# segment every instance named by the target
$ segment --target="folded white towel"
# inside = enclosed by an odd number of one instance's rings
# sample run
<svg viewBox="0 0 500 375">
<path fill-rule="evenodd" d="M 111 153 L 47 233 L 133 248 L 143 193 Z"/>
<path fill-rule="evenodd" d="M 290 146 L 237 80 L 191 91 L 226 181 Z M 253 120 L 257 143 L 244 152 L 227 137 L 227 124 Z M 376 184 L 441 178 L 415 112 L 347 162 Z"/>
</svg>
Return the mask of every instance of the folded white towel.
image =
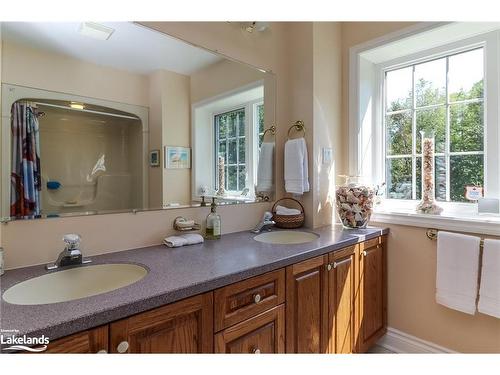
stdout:
<svg viewBox="0 0 500 375">
<path fill-rule="evenodd" d="M 204 242 L 204 237 L 199 234 L 195 233 L 192 233 L 188 234 L 184 234 L 178 237 L 181 237 L 187 240 L 187 244 L 185 245 L 190 245 L 202 243 Z"/>
<path fill-rule="evenodd" d="M 164 239 L 163 242 L 167 247 L 180 247 L 186 245 L 188 242 L 189 241 L 181 236 L 169 236 Z"/>
<path fill-rule="evenodd" d="M 436 302 L 455 310 L 474 315 L 476 310 L 477 285 L 478 275 L 480 238 L 478 237 L 440 231 L 439 230 L 437 244 L 437 264 L 436 287 Z"/>
<path fill-rule="evenodd" d="M 309 192 L 308 167 L 308 158 L 306 142 L 304 138 L 288 140 L 285 144 L 284 161 L 284 170 L 285 188 L 286 192 L 301 195 L 305 192 Z"/>
<path fill-rule="evenodd" d="M 276 208 L 276 214 L 281 215 L 297 215 L 301 213 L 301 211 L 297 209 L 288 208 L 280 205 L 277 205 Z"/>
<path fill-rule="evenodd" d="M 481 283 L 480 287 L 478 308 L 479 312 L 500 318 L 500 240 L 485 239 L 482 262 Z"/>
<path fill-rule="evenodd" d="M 204 237 L 199 234 L 195 233 L 191 233 L 189 234 L 185 234 L 178 236 L 171 236 L 167 237 L 163 240 L 163 244 L 164 244 L 168 247 L 179 247 L 187 245 L 192 245 L 202 243 L 204 242 Z"/>
<path fill-rule="evenodd" d="M 273 180 L 274 158 L 274 149 L 275 145 L 274 142 L 263 142 L 261 146 L 260 151 L 258 163 L 257 176 L 257 181 L 256 192 L 268 192 L 273 190 Z"/>
</svg>

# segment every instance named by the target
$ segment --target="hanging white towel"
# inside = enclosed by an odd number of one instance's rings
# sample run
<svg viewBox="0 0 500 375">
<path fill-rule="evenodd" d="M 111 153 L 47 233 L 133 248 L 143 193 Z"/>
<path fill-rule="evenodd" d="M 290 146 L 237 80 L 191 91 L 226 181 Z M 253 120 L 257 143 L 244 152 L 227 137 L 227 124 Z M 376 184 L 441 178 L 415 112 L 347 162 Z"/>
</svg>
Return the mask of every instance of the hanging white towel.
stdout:
<svg viewBox="0 0 500 375">
<path fill-rule="evenodd" d="M 477 237 L 440 231 L 439 230 L 437 244 L 437 264 L 436 287 L 436 301 L 444 306 L 469 314 L 474 315 L 476 310 L 477 284 L 478 274 L 480 237 Z"/>
<path fill-rule="evenodd" d="M 306 142 L 304 138 L 288 140 L 285 144 L 284 161 L 284 170 L 285 188 L 286 192 L 301 195 L 305 192 L 309 192 L 308 167 L 308 158 Z"/>
<path fill-rule="evenodd" d="M 482 262 L 481 283 L 480 287 L 478 308 L 479 312 L 500 318 L 500 240 L 485 239 Z"/>
<path fill-rule="evenodd" d="M 258 163 L 257 178 L 257 183 L 256 192 L 269 192 L 273 190 L 273 180 L 274 158 L 274 149 L 275 145 L 274 142 L 263 142 L 261 146 L 260 151 Z"/>
</svg>

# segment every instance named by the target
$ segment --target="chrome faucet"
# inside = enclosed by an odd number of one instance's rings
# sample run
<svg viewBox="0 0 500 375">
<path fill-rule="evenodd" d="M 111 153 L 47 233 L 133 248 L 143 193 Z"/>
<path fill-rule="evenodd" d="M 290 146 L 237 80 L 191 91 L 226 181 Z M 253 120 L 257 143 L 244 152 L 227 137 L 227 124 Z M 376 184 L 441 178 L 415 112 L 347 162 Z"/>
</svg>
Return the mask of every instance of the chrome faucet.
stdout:
<svg viewBox="0 0 500 375">
<path fill-rule="evenodd" d="M 63 236 L 63 240 L 65 244 L 65 248 L 59 255 L 57 259 L 54 263 L 48 264 L 45 266 L 47 270 L 52 270 L 63 267 L 70 266 L 86 264 L 91 262 L 91 259 L 87 258 L 83 258 L 80 248 L 81 237 L 77 234 L 67 234 Z"/>
<path fill-rule="evenodd" d="M 265 229 L 268 231 L 272 230 L 271 229 L 270 227 L 276 224 L 275 221 L 271 220 L 273 215 L 271 212 L 265 212 L 263 216 L 262 221 L 260 221 L 252 231 L 254 233 L 259 233 Z"/>
</svg>

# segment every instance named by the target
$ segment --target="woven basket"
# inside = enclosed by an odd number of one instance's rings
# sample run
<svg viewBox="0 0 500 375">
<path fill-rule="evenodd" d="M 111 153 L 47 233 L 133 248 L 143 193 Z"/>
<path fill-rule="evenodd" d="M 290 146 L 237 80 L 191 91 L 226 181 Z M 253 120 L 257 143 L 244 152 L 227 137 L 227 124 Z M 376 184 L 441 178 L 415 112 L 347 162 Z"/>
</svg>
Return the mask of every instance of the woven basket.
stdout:
<svg viewBox="0 0 500 375">
<path fill-rule="evenodd" d="M 280 199 L 275 202 L 272 208 L 273 218 L 275 222 L 277 227 L 287 229 L 292 229 L 302 227 L 305 221 L 304 207 L 298 200 L 291 198 L 286 197 Z M 278 215 L 275 210 L 279 202 L 284 200 L 288 200 L 293 201 L 300 206 L 301 213 L 296 215 Z"/>
</svg>

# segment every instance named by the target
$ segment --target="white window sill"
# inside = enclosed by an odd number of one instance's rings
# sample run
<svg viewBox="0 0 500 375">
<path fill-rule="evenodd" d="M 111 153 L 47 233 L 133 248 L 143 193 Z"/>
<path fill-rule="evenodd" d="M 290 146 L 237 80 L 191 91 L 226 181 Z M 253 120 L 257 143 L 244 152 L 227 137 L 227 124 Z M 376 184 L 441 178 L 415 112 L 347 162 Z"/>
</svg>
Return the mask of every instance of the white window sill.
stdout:
<svg viewBox="0 0 500 375">
<path fill-rule="evenodd" d="M 500 215 L 490 214 L 478 214 L 474 212 L 475 205 L 468 204 L 466 205 L 458 205 L 458 207 L 466 207 L 470 209 L 453 209 L 445 207 L 442 215 L 418 214 L 413 207 L 395 207 L 391 205 L 376 206 L 371 217 L 372 222 L 384 223 L 447 230 L 461 232 L 483 234 L 500 236 Z"/>
</svg>

